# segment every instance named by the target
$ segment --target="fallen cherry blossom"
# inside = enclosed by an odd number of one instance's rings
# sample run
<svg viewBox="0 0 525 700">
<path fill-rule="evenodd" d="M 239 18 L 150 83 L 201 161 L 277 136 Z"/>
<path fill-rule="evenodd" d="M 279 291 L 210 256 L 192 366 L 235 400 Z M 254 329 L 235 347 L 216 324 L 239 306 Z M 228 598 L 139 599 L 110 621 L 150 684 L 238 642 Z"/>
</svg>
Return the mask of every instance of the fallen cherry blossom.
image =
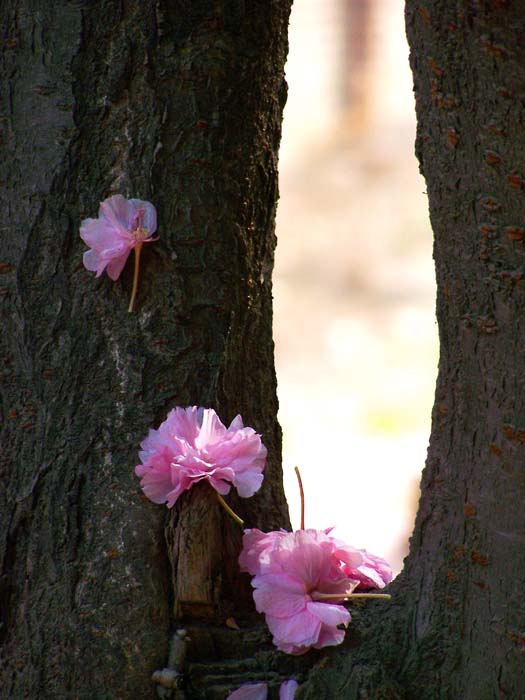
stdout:
<svg viewBox="0 0 525 700">
<path fill-rule="evenodd" d="M 373 594 L 354 594 L 354 590 L 360 586 L 367 588 L 384 586 L 389 568 L 384 560 L 352 547 L 329 535 L 330 530 L 300 530 L 290 533 L 284 531 L 262 532 L 256 529 L 247 529 L 244 534 L 242 551 L 239 558 L 240 569 L 252 574 L 253 595 L 257 610 L 264 614 L 275 645 L 285 653 L 302 654 L 310 649 L 340 644 L 344 639 L 344 629 L 350 621 L 350 612 L 340 604 L 347 598 L 380 597 Z M 381 575 L 375 568 L 377 564 Z"/>
<path fill-rule="evenodd" d="M 140 254 L 143 244 L 158 240 L 152 237 L 157 227 L 157 219 L 155 207 L 149 202 L 137 199 L 127 199 L 121 195 L 115 195 L 103 201 L 100 205 L 98 219 L 89 218 L 82 221 L 80 229 L 80 236 L 90 249 L 83 254 L 83 263 L 87 270 L 95 272 L 98 278 L 105 270 L 113 281 L 117 280 L 122 271 L 131 251 L 135 249 L 135 265 L 132 294 L 128 311 L 132 311 L 137 290 L 138 282 Z"/>
<path fill-rule="evenodd" d="M 141 478 L 141 486 L 145 495 L 156 504 L 166 503 L 169 508 L 173 507 L 182 492 L 191 488 L 200 481 L 207 481 L 216 491 L 223 505 L 229 509 L 221 497 L 229 492 L 233 484 L 241 497 L 250 497 L 261 487 L 267 452 L 258 434 L 251 427 L 244 427 L 241 416 L 237 416 L 226 429 L 213 409 L 193 407 L 184 408 L 177 407 L 169 412 L 165 421 L 156 429 L 151 429 L 141 444 L 140 459 L 142 463 L 135 467 L 135 474 Z"/>
</svg>

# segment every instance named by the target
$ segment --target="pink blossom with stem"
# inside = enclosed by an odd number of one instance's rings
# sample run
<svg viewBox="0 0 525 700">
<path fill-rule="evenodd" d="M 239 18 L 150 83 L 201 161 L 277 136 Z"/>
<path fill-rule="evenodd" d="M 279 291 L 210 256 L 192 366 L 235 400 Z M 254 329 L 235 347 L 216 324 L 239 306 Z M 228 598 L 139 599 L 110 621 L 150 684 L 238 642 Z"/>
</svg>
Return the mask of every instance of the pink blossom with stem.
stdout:
<svg viewBox="0 0 525 700">
<path fill-rule="evenodd" d="M 320 648 L 341 643 L 344 637 L 344 631 L 341 626 L 346 627 L 350 620 L 350 613 L 340 604 L 354 589 L 359 583 L 348 577 L 344 568 L 357 568 L 364 560 L 360 551 L 336 540 L 322 531 L 312 530 L 300 530 L 292 533 L 262 533 L 250 531 L 245 532 L 240 560 L 241 569 L 256 573 L 251 583 L 255 590 L 253 595 L 257 610 L 264 614 L 275 645 L 284 652 L 292 654 L 303 654 L 311 648 Z"/>
<path fill-rule="evenodd" d="M 238 415 L 226 429 L 214 410 L 195 406 L 186 408 L 178 407 L 170 411 L 165 421 L 156 429 L 151 429 L 141 444 L 140 464 L 135 467 L 135 474 L 141 478 L 141 486 L 145 495 L 156 504 L 166 503 L 169 508 L 173 506 L 183 491 L 187 490 L 200 481 L 207 481 L 216 491 L 221 504 L 242 524 L 241 520 L 229 508 L 222 498 L 234 486 L 241 497 L 251 497 L 261 486 L 267 453 L 260 436 L 252 428 L 243 426 L 242 418 Z"/>
<path fill-rule="evenodd" d="M 89 218 L 82 221 L 80 229 L 80 236 L 90 249 L 84 253 L 83 262 L 87 270 L 95 272 L 98 278 L 105 270 L 113 282 L 120 276 L 131 250 L 135 250 L 135 263 L 132 293 L 128 310 L 132 312 L 137 291 L 141 251 L 142 245 L 159 239 L 151 238 L 157 227 L 156 208 L 149 202 L 137 199 L 127 199 L 119 194 L 104 200 L 100 205 L 98 219 Z"/>
<path fill-rule="evenodd" d="M 350 614 L 341 604 L 345 599 L 370 598 L 389 598 L 383 594 L 353 593 L 358 588 L 382 588 L 391 578 L 391 569 L 384 560 L 352 547 L 328 534 L 331 530 L 300 530 L 290 533 L 281 530 L 265 533 L 255 529 L 246 529 L 243 538 L 243 547 L 239 559 L 240 569 L 252 574 L 253 595 L 257 610 L 264 614 L 275 645 L 285 653 L 302 654 L 310 649 L 339 644 L 344 639 L 344 629 L 350 621 Z"/>
</svg>

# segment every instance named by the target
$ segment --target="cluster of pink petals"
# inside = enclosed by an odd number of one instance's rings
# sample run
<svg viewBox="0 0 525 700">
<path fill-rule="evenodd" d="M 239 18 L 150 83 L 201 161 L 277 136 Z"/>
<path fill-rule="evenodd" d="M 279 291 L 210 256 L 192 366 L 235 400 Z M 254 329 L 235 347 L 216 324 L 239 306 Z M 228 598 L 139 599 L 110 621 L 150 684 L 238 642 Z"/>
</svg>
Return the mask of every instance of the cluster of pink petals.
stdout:
<svg viewBox="0 0 525 700">
<path fill-rule="evenodd" d="M 327 531 L 309 530 L 300 530 L 290 533 L 279 531 L 266 533 L 254 529 L 245 531 L 242 550 L 239 560 L 240 568 L 253 576 L 254 600 L 258 611 L 264 614 L 275 645 L 284 652 L 292 654 L 302 654 L 311 649 L 340 644 L 344 637 L 344 629 L 350 621 L 350 614 L 340 603 L 351 592 L 358 587 L 383 587 L 391 578 L 391 571 L 385 561 L 348 545 L 330 536 Z"/>
<path fill-rule="evenodd" d="M 96 272 L 98 278 L 105 269 L 111 280 L 116 280 L 120 274 L 132 249 L 150 240 L 157 227 L 157 219 L 155 207 L 149 202 L 136 199 L 127 199 L 121 195 L 116 195 L 107 199 L 100 204 L 98 219 L 88 218 L 81 222 L 80 236 L 90 249 L 84 253 L 83 260 L 84 266 L 90 271 Z"/>
<path fill-rule="evenodd" d="M 253 574 L 254 598 L 257 610 L 264 614 L 275 645 L 284 652 L 292 654 L 302 654 L 310 649 L 339 644 L 344 639 L 344 632 L 339 626 L 346 626 L 350 620 L 350 614 L 345 608 L 332 602 L 322 602 L 322 594 L 341 594 L 341 601 L 357 584 L 344 573 L 344 564 L 356 567 L 364 561 L 358 550 L 340 544 L 324 532 L 313 530 L 301 530 L 291 533 L 262 533 L 250 529 L 245 535 L 243 551 L 240 558 L 241 569 Z"/>
<path fill-rule="evenodd" d="M 363 563 L 350 573 L 351 577 L 355 579 L 359 582 L 357 588 L 358 590 L 369 589 L 380 589 L 392 581 L 393 573 L 389 564 L 381 557 L 371 554 L 363 549 L 361 552 L 363 556 Z"/>
<path fill-rule="evenodd" d="M 353 552 L 357 551 L 361 556 L 361 562 L 356 567 L 343 562 L 343 569 L 345 576 L 357 583 L 356 590 L 375 589 L 380 589 L 392 581 L 393 575 L 392 569 L 386 560 L 378 556 L 371 554 L 364 549 L 357 550 L 334 538 L 329 535 L 333 528 L 328 528 L 318 534 L 328 536 L 329 540 L 334 543 L 335 551 L 341 551 L 347 548 Z M 241 570 L 249 573 L 254 576 L 265 571 L 270 563 L 272 550 L 279 547 L 278 542 L 283 538 L 291 534 L 284 530 L 265 532 L 255 529 L 248 529 L 244 531 L 243 546 L 239 559 Z M 319 532 L 314 530 L 309 530 L 305 532 Z"/>
<path fill-rule="evenodd" d="M 228 696 L 227 700 L 267 700 L 268 688 L 267 683 L 256 683 L 254 684 L 245 684 Z M 283 681 L 280 687 L 279 696 L 279 700 L 294 700 L 295 694 L 298 687 L 297 681 L 293 680 Z"/>
<path fill-rule="evenodd" d="M 166 503 L 171 509 L 182 492 L 192 487 L 195 483 L 205 480 L 221 495 L 228 494 L 233 484 L 241 497 L 251 497 L 261 486 L 267 451 L 257 433 L 251 427 L 244 427 L 241 417 L 237 416 L 226 429 L 213 409 L 193 407 L 177 408 L 170 411 L 166 419 L 157 430 L 151 429 L 141 445 L 142 451 L 138 454 L 142 463 L 135 468 L 135 474 L 141 478 L 141 486 L 145 495 L 156 504 Z"/>
</svg>

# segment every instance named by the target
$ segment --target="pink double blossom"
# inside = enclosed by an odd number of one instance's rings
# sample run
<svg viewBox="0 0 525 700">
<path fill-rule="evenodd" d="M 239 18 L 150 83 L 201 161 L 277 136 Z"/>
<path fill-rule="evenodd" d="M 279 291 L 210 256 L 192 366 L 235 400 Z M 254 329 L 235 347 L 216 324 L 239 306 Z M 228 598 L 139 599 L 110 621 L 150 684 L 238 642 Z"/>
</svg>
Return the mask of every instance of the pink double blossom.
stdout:
<svg viewBox="0 0 525 700">
<path fill-rule="evenodd" d="M 329 535 L 330 530 L 299 530 L 290 534 L 284 531 L 262 532 L 256 528 L 244 532 L 242 551 L 239 558 L 240 569 L 252 574 L 253 595 L 257 610 L 264 614 L 275 645 L 285 653 L 302 654 L 310 649 L 340 644 L 344 637 L 344 629 L 350 621 L 350 614 L 340 603 L 357 588 L 382 588 L 393 577 L 390 568 L 384 560 L 352 547 Z"/>
<path fill-rule="evenodd" d="M 248 530 L 244 535 L 243 548 L 240 559 L 241 569 L 255 574 L 252 580 L 253 595 L 257 610 L 264 614 L 275 645 L 284 652 L 292 654 L 302 654 L 311 649 L 340 644 L 344 637 L 344 631 L 340 626 L 346 627 L 350 620 L 350 614 L 342 605 L 338 605 L 359 583 L 347 576 L 347 568 L 354 569 L 364 562 L 360 551 L 334 539 L 324 532 L 315 530 L 301 530 L 290 533 L 263 533 L 259 531 Z M 335 596 L 340 593 L 340 601 Z"/>
<path fill-rule="evenodd" d="M 181 493 L 200 481 L 208 481 L 219 494 L 228 494 L 233 484 L 241 497 L 250 497 L 261 487 L 267 452 L 259 435 L 251 427 L 244 427 L 242 419 L 238 414 L 227 429 L 223 424 L 213 409 L 193 407 L 184 408 L 178 407 L 170 411 L 166 419 L 157 430 L 151 429 L 141 444 L 140 459 L 142 463 L 135 467 L 135 474 L 141 478 L 141 486 L 145 495 L 156 504 L 166 503 L 169 508 L 173 507 Z"/>
<path fill-rule="evenodd" d="M 267 683 L 256 683 L 254 684 L 245 684 L 228 696 L 227 700 L 267 700 L 268 688 Z M 280 687 L 279 696 L 279 700 L 294 700 L 295 694 L 298 687 L 298 682 L 292 679 L 283 682 Z"/>
</svg>

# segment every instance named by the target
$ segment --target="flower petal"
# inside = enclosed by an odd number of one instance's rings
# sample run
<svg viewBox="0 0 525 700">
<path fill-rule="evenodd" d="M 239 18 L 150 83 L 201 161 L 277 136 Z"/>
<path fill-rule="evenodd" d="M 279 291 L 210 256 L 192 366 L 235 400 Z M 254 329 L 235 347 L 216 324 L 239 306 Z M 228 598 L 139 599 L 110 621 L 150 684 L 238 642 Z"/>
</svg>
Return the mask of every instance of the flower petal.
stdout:
<svg viewBox="0 0 525 700">
<path fill-rule="evenodd" d="M 241 571 L 245 571 L 249 573 L 253 576 L 259 573 L 264 573 L 269 563 L 270 552 L 276 545 L 276 541 L 289 533 L 283 530 L 265 533 L 255 528 L 252 529 L 245 529 L 243 537 L 243 548 L 239 557 L 239 564 Z"/>
<path fill-rule="evenodd" d="M 119 194 L 108 198 L 100 204 L 99 215 L 99 219 L 105 219 L 114 230 L 125 236 L 129 235 L 130 226 L 136 214 L 136 210 L 131 201 Z"/>
<path fill-rule="evenodd" d="M 318 616 L 305 609 L 304 611 L 300 613 L 287 618 L 275 617 L 271 615 L 266 615 L 266 621 L 269 628 L 273 635 L 273 642 L 280 649 L 289 653 L 300 654 L 305 652 L 318 641 L 321 628 L 321 622 Z M 293 651 L 287 651 L 290 647 Z"/>
<path fill-rule="evenodd" d="M 279 700 L 294 700 L 296 692 L 299 686 L 298 682 L 293 679 L 285 681 L 281 684 L 279 694 Z"/>
<path fill-rule="evenodd" d="M 329 646 L 335 646 L 340 644 L 343 642 L 345 634 L 345 630 L 322 625 L 317 642 L 313 644 L 313 648 L 320 649 Z"/>
<path fill-rule="evenodd" d="M 255 684 L 245 684 L 229 695 L 226 700 L 267 700 L 268 687 L 266 683 L 257 683 Z"/>
<path fill-rule="evenodd" d="M 355 578 L 360 581 L 359 588 L 382 588 L 392 581 L 393 573 L 389 564 L 381 557 L 371 554 L 365 550 L 361 550 L 364 557 L 364 562 L 355 570 Z"/>
<path fill-rule="evenodd" d="M 170 444 L 175 438 L 182 443 L 194 446 L 197 437 L 199 433 L 203 415 L 205 409 L 192 406 L 193 407 L 183 408 L 177 407 L 169 412 L 165 421 L 159 427 L 158 431 L 166 444 Z"/>
<path fill-rule="evenodd" d="M 241 430 L 245 427 L 244 426 L 242 418 L 238 413 L 232 421 L 228 429 L 228 430 L 232 430 L 236 431 Z"/>
<path fill-rule="evenodd" d="M 83 263 L 87 270 L 92 271 L 97 273 L 96 276 L 99 277 L 105 269 L 107 262 L 102 259 L 99 253 L 95 250 L 90 249 L 83 254 Z"/>
<path fill-rule="evenodd" d="M 135 211 L 143 210 L 144 214 L 142 220 L 142 227 L 148 231 L 151 236 L 157 230 L 157 215 L 155 207 L 149 202 L 137 199 L 130 199 L 130 203 L 134 205 Z"/>
<path fill-rule="evenodd" d="M 303 583 L 292 578 L 282 573 L 277 574 L 263 574 L 252 578 L 252 585 L 255 589 L 253 595 L 257 610 L 263 613 L 282 618 L 296 615 L 306 609 L 308 597 Z"/>
<path fill-rule="evenodd" d="M 178 479 L 173 479 L 173 474 L 170 469 L 152 468 L 146 468 L 142 465 L 138 465 L 135 469 L 136 474 L 141 477 L 141 487 L 145 495 L 155 503 L 162 504 L 168 502 L 171 508 L 184 489 L 184 484 Z"/>
<path fill-rule="evenodd" d="M 221 479 L 216 478 L 212 476 L 208 478 L 209 482 L 217 492 L 221 495 L 225 495 L 229 494 L 232 486 L 225 481 Z M 202 477 L 205 478 L 207 477 Z"/>
<path fill-rule="evenodd" d="M 131 249 L 127 249 L 121 256 L 113 258 L 110 261 L 107 265 L 106 271 L 108 275 L 113 281 L 117 280 L 125 265 L 129 255 Z"/>
<path fill-rule="evenodd" d="M 80 235 L 83 241 L 91 248 L 101 251 L 118 243 L 120 239 L 118 235 L 110 228 L 104 220 L 88 218 L 81 222 L 80 231 Z"/>
<path fill-rule="evenodd" d="M 351 618 L 349 611 L 341 605 L 336 605 L 328 603 L 318 602 L 307 602 L 307 608 L 309 612 L 317 616 L 323 624 L 335 627 L 340 624 L 347 626 Z"/>
<path fill-rule="evenodd" d="M 239 496 L 246 498 L 253 496 L 260 488 L 264 479 L 263 474 L 251 471 L 240 474 L 236 474 L 235 478 L 233 482 L 238 492 Z"/>
<path fill-rule="evenodd" d="M 197 449 L 201 449 L 208 448 L 212 445 L 219 443 L 221 446 L 221 438 L 223 438 L 226 432 L 226 428 L 213 409 L 204 409 L 202 416 L 202 421 L 198 435 L 196 436 L 194 444 Z"/>
<path fill-rule="evenodd" d="M 290 576 L 302 581 L 307 589 L 313 589 L 318 587 L 320 573 L 323 567 L 328 569 L 331 564 L 331 552 L 319 546 L 319 533 L 314 530 L 298 530 L 279 542 L 279 550 L 276 554 L 276 559 L 280 565 Z"/>
</svg>

